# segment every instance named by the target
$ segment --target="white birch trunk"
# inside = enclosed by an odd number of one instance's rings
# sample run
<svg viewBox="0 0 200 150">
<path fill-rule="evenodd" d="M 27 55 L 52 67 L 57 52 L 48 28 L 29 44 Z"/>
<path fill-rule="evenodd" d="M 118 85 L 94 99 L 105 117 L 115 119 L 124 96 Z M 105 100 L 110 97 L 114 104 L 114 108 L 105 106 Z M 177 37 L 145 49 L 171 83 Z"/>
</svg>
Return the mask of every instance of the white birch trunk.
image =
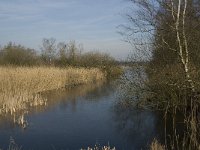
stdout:
<svg viewBox="0 0 200 150">
<path fill-rule="evenodd" d="M 185 30 L 185 19 L 187 7 L 187 0 L 184 0 L 184 6 L 183 10 L 181 10 L 181 6 L 182 4 L 182 0 L 179 0 L 178 3 L 177 13 L 175 27 L 177 39 L 179 47 L 178 53 L 182 63 L 185 74 L 186 79 L 189 84 L 190 87 L 193 92 L 195 91 L 195 87 L 192 79 L 191 78 L 189 70 L 189 57 L 188 44 L 186 35 Z M 180 19 L 181 15 L 181 11 L 182 11 L 183 16 L 182 14 L 182 29 L 180 29 L 180 25 L 181 21 Z M 174 17 L 174 11 L 172 8 L 172 14 Z M 173 2 L 171 0 L 172 6 L 174 6 Z M 181 36 L 181 31 L 179 30 L 182 30 L 182 39 Z"/>
</svg>

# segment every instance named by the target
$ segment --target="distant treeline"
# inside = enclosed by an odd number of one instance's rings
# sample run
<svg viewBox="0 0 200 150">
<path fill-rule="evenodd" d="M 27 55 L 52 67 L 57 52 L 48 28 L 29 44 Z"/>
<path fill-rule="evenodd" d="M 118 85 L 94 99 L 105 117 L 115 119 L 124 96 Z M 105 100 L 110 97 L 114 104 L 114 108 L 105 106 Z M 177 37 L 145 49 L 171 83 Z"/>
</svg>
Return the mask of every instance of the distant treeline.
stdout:
<svg viewBox="0 0 200 150">
<path fill-rule="evenodd" d="M 97 52 L 98 51 L 87 52 L 83 53 L 83 46 L 79 44 L 78 43 L 77 45 L 75 41 L 69 41 L 68 43 L 62 42 L 58 42 L 57 44 L 56 39 L 52 38 L 46 39 L 47 38 L 43 39 L 42 44 L 39 52 L 34 49 L 27 48 L 21 45 L 13 44 L 15 43 L 10 42 L 6 45 L 0 49 L 0 65 L 26 66 L 48 66 L 65 67 L 69 66 L 80 67 L 88 67 L 86 68 L 95 67 L 100 68 L 107 72 L 108 75 L 121 73 L 121 69 L 118 68 L 120 67 L 116 67 L 117 63 L 117 61 L 112 57 L 109 54 Z"/>
<path fill-rule="evenodd" d="M 22 66 L 41 65 L 66 66 L 68 65 L 73 66 L 84 66 L 91 67 L 102 66 L 110 64 L 110 65 L 115 63 L 115 59 L 105 53 L 95 52 L 91 52 L 83 53 L 83 48 L 81 45 L 77 45 L 74 40 L 67 43 L 62 42 L 56 43 L 56 41 L 53 37 L 49 39 L 43 39 L 42 44 L 41 48 L 40 46 L 41 51 L 37 51 L 33 49 L 27 48 L 21 45 L 18 45 L 11 42 L 6 45 L 2 48 L 0 50 L 0 64 L 3 65 L 18 65 Z"/>
</svg>

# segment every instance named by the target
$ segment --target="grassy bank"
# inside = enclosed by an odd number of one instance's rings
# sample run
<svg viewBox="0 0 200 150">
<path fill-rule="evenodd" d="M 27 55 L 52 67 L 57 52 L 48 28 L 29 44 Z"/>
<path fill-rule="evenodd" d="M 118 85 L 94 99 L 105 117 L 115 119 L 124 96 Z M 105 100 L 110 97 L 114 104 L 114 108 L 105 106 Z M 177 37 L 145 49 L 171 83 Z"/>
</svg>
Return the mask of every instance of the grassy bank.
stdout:
<svg viewBox="0 0 200 150">
<path fill-rule="evenodd" d="M 100 80 L 104 80 L 105 76 L 103 72 L 98 69 L 93 68 L 89 69 L 83 68 L 67 68 L 45 67 L 0 67 L 0 113 L 3 114 L 9 113 L 12 114 L 19 110 L 23 110 L 30 106 L 45 105 L 47 100 L 41 97 L 41 92 L 63 88 L 70 86 L 82 84 L 93 83 Z"/>
</svg>

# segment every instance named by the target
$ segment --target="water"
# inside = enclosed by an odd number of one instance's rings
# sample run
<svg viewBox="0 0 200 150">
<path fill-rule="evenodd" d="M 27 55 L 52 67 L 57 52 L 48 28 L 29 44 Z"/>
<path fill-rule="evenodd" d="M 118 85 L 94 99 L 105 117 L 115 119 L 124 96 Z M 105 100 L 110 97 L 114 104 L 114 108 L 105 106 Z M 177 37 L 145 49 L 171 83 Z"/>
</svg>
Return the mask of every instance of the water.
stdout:
<svg viewBox="0 0 200 150">
<path fill-rule="evenodd" d="M 7 149 L 9 144 L 10 138 L 12 137 L 18 145 L 22 147 L 22 150 L 63 150 L 73 150 L 82 148 L 86 148 L 89 146 L 94 146 L 95 144 L 115 146 L 117 150 L 131 150 L 146 149 L 148 145 L 154 137 L 158 137 L 162 136 L 162 129 L 161 120 L 155 113 L 146 111 L 139 110 L 120 107 L 118 104 L 118 94 L 119 92 L 115 86 L 111 84 L 99 84 L 95 85 L 87 85 L 78 87 L 65 91 L 57 91 L 46 95 L 48 98 L 48 106 L 31 109 L 26 118 L 29 124 L 27 128 L 23 129 L 12 122 L 8 117 L 4 118 L 0 118 L 0 148 Z"/>
</svg>

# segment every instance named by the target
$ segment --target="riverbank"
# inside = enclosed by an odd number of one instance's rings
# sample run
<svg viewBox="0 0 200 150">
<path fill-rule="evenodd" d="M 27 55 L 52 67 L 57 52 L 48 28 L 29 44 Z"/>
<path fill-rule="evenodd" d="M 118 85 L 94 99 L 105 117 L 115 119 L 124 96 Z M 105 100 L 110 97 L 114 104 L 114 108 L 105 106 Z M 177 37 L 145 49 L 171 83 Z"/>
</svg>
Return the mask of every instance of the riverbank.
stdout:
<svg viewBox="0 0 200 150">
<path fill-rule="evenodd" d="M 5 114 L 9 113 L 11 115 L 18 111 L 23 110 L 30 106 L 45 105 L 47 100 L 42 97 L 41 94 L 42 92 L 64 88 L 75 85 L 93 83 L 101 80 L 105 80 L 105 75 L 100 69 L 94 68 L 89 69 L 83 68 L 67 68 L 45 67 L 0 67 L 0 82 L 1 80 L 0 89 L 0 113 Z"/>
</svg>

